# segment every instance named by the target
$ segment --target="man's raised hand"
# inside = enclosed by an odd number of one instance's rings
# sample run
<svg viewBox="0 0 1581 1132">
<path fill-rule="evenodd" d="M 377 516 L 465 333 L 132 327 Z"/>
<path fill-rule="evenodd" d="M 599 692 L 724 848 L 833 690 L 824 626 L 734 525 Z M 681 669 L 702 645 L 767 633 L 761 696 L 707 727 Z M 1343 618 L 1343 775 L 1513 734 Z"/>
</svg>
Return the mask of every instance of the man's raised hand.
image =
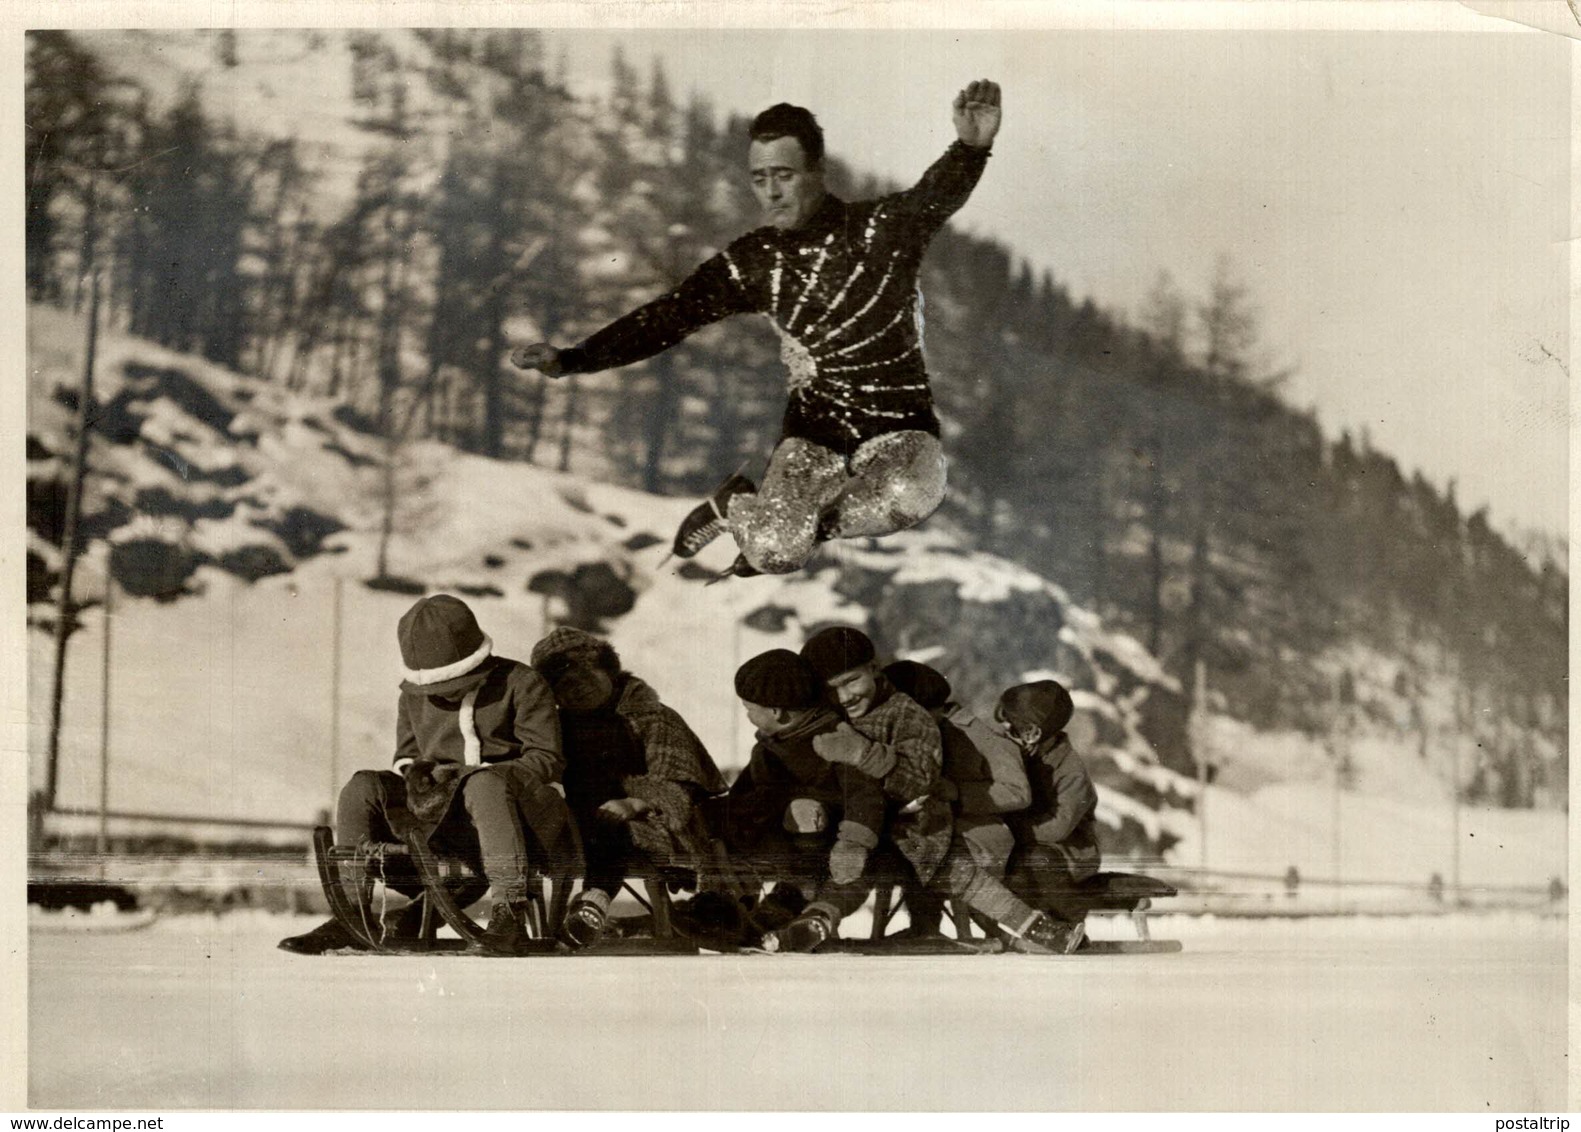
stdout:
<svg viewBox="0 0 1581 1132">
<path fill-rule="evenodd" d="M 526 370 L 535 369 L 552 378 L 561 377 L 560 351 L 545 343 L 537 343 L 523 347 L 519 347 L 512 351 L 509 357 L 512 364 L 518 368 Z"/>
<path fill-rule="evenodd" d="M 1001 92 L 998 84 L 985 79 L 973 81 L 957 95 L 953 103 L 953 120 L 960 140 L 966 144 L 985 149 L 991 145 L 1001 125 Z"/>
</svg>

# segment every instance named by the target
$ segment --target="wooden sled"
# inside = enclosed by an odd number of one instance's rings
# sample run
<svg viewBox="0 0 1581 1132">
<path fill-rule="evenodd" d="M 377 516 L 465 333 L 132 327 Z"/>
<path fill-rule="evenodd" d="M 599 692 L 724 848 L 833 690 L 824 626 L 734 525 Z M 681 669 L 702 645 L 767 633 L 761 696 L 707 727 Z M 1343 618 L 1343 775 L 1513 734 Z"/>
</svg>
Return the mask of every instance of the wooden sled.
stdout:
<svg viewBox="0 0 1581 1132">
<path fill-rule="evenodd" d="M 366 951 L 390 954 L 453 954 L 536 956 L 612 956 L 696 954 L 703 950 L 738 950 L 698 941 L 677 928 L 670 885 L 696 886 L 697 875 L 646 869 L 627 881 L 624 888 L 645 908 L 639 916 L 612 917 L 606 936 L 592 947 L 572 952 L 556 941 L 577 878 L 569 874 L 535 877 L 529 885 L 526 925 L 530 939 L 509 954 L 485 948 L 483 927 L 471 917 L 457 891 L 481 895 L 486 883 L 473 862 L 438 853 L 417 837 L 404 844 L 384 844 L 368 850 L 334 845 L 330 828 L 317 827 L 312 840 L 321 884 L 333 916 Z M 872 928 L 867 939 L 833 939 L 816 953 L 902 956 L 992 954 L 1008 950 L 1001 931 L 953 900 L 947 904 L 956 936 L 894 937 L 887 933 L 898 907 L 896 885 L 881 882 L 876 888 Z M 1139 874 L 1104 872 L 1086 880 L 1077 890 L 1087 915 L 1128 915 L 1137 937 L 1134 941 L 1088 940 L 1076 955 L 1170 953 L 1183 949 L 1179 940 L 1153 940 L 1147 920 L 1153 900 L 1176 895 L 1174 886 Z M 393 936 L 376 889 L 393 871 L 403 871 L 423 888 L 414 901 L 419 905 L 421 925 L 416 937 Z M 719 846 L 708 869 L 718 870 L 714 882 L 739 897 L 744 888 Z M 449 925 L 457 938 L 438 937 L 440 924 Z"/>
<path fill-rule="evenodd" d="M 319 878 L 332 915 L 363 948 L 377 953 L 487 953 L 482 944 L 483 929 L 467 912 L 456 892 L 469 890 L 480 896 L 487 885 L 475 865 L 460 858 L 436 855 L 422 838 L 413 838 L 406 843 L 386 843 L 367 849 L 335 845 L 331 829 L 321 826 L 314 829 L 313 842 Z M 531 947 L 522 954 L 554 949 L 554 934 L 563 918 L 569 899 L 569 879 L 539 877 L 536 889 L 530 881 L 526 917 Z M 381 900 L 376 902 L 377 884 L 399 870 L 422 885 L 422 892 L 413 899 L 422 912 L 417 936 L 401 938 L 390 933 Z M 439 938 L 437 933 L 442 922 L 455 930 L 456 939 Z M 546 902 L 543 889 L 547 879 L 550 892 Z"/>
<path fill-rule="evenodd" d="M 1173 886 L 1145 875 L 1114 872 L 1100 872 L 1077 886 L 1087 914 L 1127 915 L 1137 936 L 1136 941 L 1091 941 L 1089 947 L 1097 952 L 1106 949 L 1134 953 L 1176 952 L 1183 948 L 1177 940 L 1153 940 L 1147 919 L 1153 900 L 1175 896 L 1178 890 Z"/>
<path fill-rule="evenodd" d="M 487 883 L 473 861 L 435 852 L 425 839 L 413 836 L 405 843 L 386 843 L 367 849 L 334 845 L 332 830 L 323 826 L 315 828 L 313 842 L 319 878 L 332 915 L 365 950 L 381 953 L 456 953 L 504 956 L 593 956 L 697 954 L 699 946 L 675 928 L 667 879 L 656 870 L 639 871 L 624 887 L 646 910 L 638 917 L 613 917 L 607 935 L 592 947 L 573 952 L 556 942 L 577 878 L 570 873 L 529 877 L 526 918 L 529 941 L 511 952 L 491 950 L 484 944 L 484 928 L 466 910 L 471 901 L 458 899 L 456 893 L 470 889 L 474 899 L 484 891 Z M 394 936 L 389 929 L 376 886 L 398 870 L 423 889 L 413 902 L 420 906 L 421 928 L 415 937 Z M 457 938 L 442 938 L 437 935 L 440 925 L 449 925 Z"/>
</svg>

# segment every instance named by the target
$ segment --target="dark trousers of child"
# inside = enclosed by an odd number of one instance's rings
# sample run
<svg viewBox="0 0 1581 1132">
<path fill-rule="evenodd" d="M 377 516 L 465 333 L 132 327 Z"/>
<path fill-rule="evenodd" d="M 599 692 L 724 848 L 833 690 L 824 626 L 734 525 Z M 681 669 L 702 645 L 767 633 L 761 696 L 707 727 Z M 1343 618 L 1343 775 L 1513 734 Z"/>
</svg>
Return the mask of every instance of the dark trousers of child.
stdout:
<svg viewBox="0 0 1581 1132">
<path fill-rule="evenodd" d="M 1096 868 L 1083 864 L 1073 868 L 1071 860 L 1056 848 L 1044 845 L 1019 847 L 1011 858 L 1007 875 L 1007 885 L 1030 905 L 1044 911 L 1054 918 L 1069 923 L 1080 922 L 1085 916 L 1087 907 L 1079 886 L 1096 872 Z"/>
<path fill-rule="evenodd" d="M 603 819 L 595 812 L 575 814 L 583 837 L 583 849 L 586 866 L 582 890 L 598 889 L 612 898 L 618 893 L 626 878 L 634 872 L 640 871 L 646 857 L 633 843 L 627 825 Z"/>
<path fill-rule="evenodd" d="M 520 899 L 534 860 L 549 868 L 551 852 L 566 855 L 569 812 L 558 792 L 524 774 L 518 764 L 487 766 L 466 776 L 449 808 L 428 841 L 439 852 L 456 855 L 480 864 L 484 880 L 461 888 L 456 899 L 475 900 L 492 885 L 497 899 Z M 391 825 L 391 811 L 407 807 L 405 779 L 392 771 L 357 771 L 342 790 L 337 805 L 336 840 L 341 846 L 402 841 Z M 408 896 L 416 896 L 422 889 L 414 870 L 387 870 L 386 885 Z"/>
<path fill-rule="evenodd" d="M 955 826 L 958 844 L 951 849 L 963 849 L 980 871 L 996 882 L 1003 881 L 1010 856 L 1015 846 L 1014 835 L 1001 819 L 991 817 L 958 817 Z M 959 852 L 953 851 L 946 863 L 954 862 L 951 870 L 960 893 L 950 892 L 938 885 L 922 886 L 913 876 L 905 886 L 905 899 L 912 934 L 937 934 L 942 921 L 946 900 L 953 895 L 965 896 L 976 882 L 977 890 L 985 887 L 972 870 L 961 867 Z M 1000 912 L 1017 915 L 1016 907 L 996 899 L 998 893 L 989 886 L 988 899 Z M 979 909 L 975 909 L 984 920 L 993 918 Z"/>
<path fill-rule="evenodd" d="M 731 855 L 739 866 L 768 881 L 795 885 L 811 897 L 808 908 L 818 907 L 836 922 L 860 908 L 865 901 L 874 882 L 865 875 L 851 882 L 837 882 L 829 874 L 829 854 L 836 838 L 828 834 L 799 834 L 773 829 L 764 833 L 748 852 L 736 852 Z"/>
</svg>

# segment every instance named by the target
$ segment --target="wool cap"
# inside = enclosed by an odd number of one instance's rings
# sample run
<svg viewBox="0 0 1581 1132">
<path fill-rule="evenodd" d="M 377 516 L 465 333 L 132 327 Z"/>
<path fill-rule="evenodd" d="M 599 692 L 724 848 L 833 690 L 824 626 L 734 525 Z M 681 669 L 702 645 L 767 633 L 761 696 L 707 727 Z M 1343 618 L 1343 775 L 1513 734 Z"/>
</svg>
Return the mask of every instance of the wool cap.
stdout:
<svg viewBox="0 0 1581 1132">
<path fill-rule="evenodd" d="M 812 636 L 803 645 L 799 655 L 809 663 L 819 681 L 827 681 L 840 674 L 859 667 L 875 659 L 876 651 L 872 641 L 865 633 L 851 626 L 833 626 L 822 630 Z"/>
<path fill-rule="evenodd" d="M 588 632 L 570 626 L 562 626 L 555 629 L 535 644 L 530 657 L 530 665 L 547 678 L 563 672 L 567 664 L 581 662 L 598 665 L 617 672 L 621 664 L 617 653 L 609 642 Z"/>
<path fill-rule="evenodd" d="M 900 660 L 892 663 L 884 668 L 884 674 L 894 687 L 930 711 L 943 707 L 950 699 L 952 688 L 947 678 L 935 669 L 922 663 L 908 660 Z"/>
<path fill-rule="evenodd" d="M 775 709 L 802 710 L 816 706 L 820 702 L 822 690 L 818 678 L 806 661 L 796 653 L 786 649 L 773 649 L 752 658 L 742 665 L 735 674 L 735 690 L 738 697 L 750 703 Z"/>
<path fill-rule="evenodd" d="M 419 599 L 400 619 L 397 632 L 403 667 L 402 690 L 433 695 L 453 695 L 480 683 L 485 674 L 478 670 L 492 653 L 492 641 L 480 628 L 473 613 L 463 600 L 447 594 L 439 594 Z"/>
<path fill-rule="evenodd" d="M 996 718 L 1021 725 L 1036 725 L 1045 736 L 1063 731 L 1072 718 L 1074 708 L 1071 694 L 1062 684 L 1053 680 L 1042 680 L 1012 687 L 1004 692 L 1000 698 Z"/>
</svg>

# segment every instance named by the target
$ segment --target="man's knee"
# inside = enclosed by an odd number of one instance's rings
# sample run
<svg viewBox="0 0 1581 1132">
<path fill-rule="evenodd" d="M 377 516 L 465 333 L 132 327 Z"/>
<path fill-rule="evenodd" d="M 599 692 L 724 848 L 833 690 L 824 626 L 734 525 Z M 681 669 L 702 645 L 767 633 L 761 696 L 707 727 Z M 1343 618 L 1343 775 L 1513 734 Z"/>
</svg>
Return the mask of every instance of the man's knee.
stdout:
<svg viewBox="0 0 1581 1132">
<path fill-rule="evenodd" d="M 909 458 L 893 478 L 891 489 L 891 502 L 896 519 L 909 525 L 920 522 L 934 513 L 944 501 L 947 485 L 947 468 L 941 445 L 936 438 L 924 433 L 910 433 L 905 448 Z"/>
<path fill-rule="evenodd" d="M 914 431 L 888 434 L 868 440 L 851 459 L 851 473 L 860 485 L 847 493 L 844 509 L 862 512 L 842 516 L 861 533 L 883 533 L 910 528 L 935 513 L 945 498 L 947 483 L 947 471 L 941 444 L 932 434 Z"/>
<path fill-rule="evenodd" d="M 752 514 L 747 521 L 737 522 L 733 531 L 740 551 L 752 566 L 763 573 L 776 574 L 790 573 L 800 569 L 811 555 L 816 543 L 816 515 L 796 515 L 781 508 L 765 507 Z"/>
</svg>

